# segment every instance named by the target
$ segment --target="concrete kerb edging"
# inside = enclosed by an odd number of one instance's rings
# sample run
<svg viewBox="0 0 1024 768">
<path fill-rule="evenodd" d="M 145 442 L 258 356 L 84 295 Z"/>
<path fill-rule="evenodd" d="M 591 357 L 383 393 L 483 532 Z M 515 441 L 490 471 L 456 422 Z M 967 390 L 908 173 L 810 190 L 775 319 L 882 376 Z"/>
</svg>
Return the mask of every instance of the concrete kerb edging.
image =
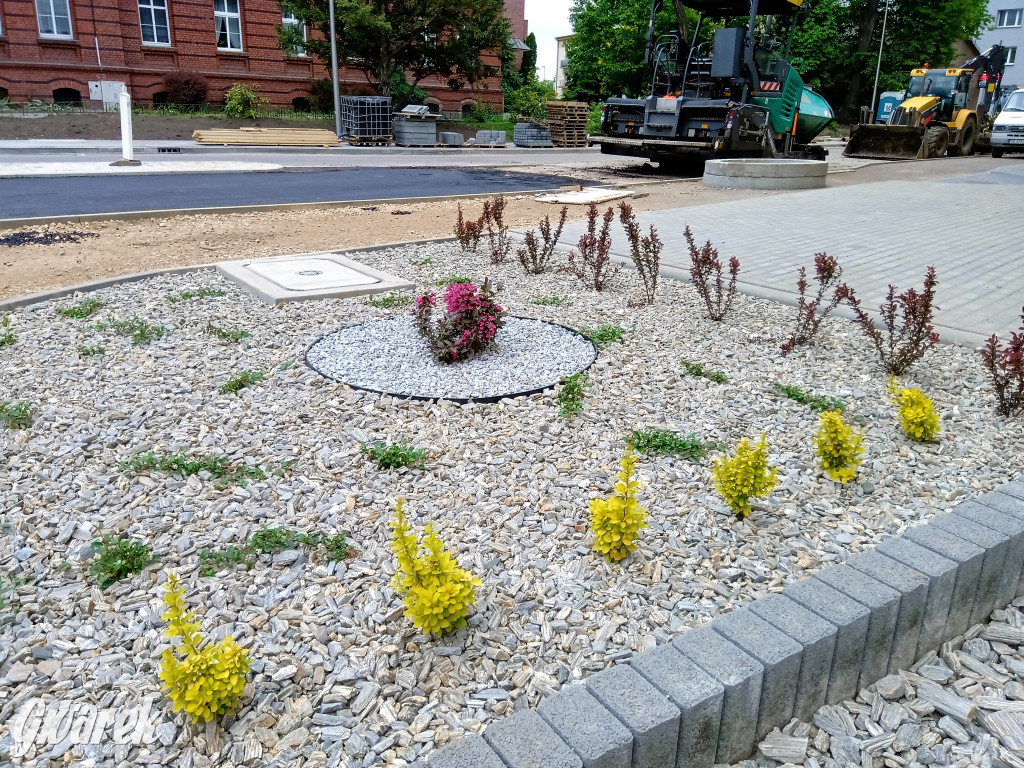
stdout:
<svg viewBox="0 0 1024 768">
<path fill-rule="evenodd" d="M 771 595 L 678 636 L 670 644 L 642 653 L 543 699 L 537 711 L 525 710 L 491 723 L 481 738 L 474 734 L 434 751 L 426 761 L 431 768 L 469 768 L 470 753 L 473 766 L 523 768 L 706 768 L 751 757 L 759 740 L 773 728 L 785 726 L 794 714 L 805 719 L 822 706 L 852 697 L 856 691 L 906 667 L 987 617 L 977 611 L 1002 608 L 1024 592 L 1024 482 L 1017 479 L 860 554 L 785 587 L 781 595 Z"/>
<path fill-rule="evenodd" d="M 95 280 L 0 301 L 0 313 L 69 296 L 79 293 L 87 293 L 122 284 L 137 282 L 162 275 L 175 275 L 217 268 L 219 263 L 214 262 L 195 265 L 163 268 Z M 456 237 L 444 237 L 405 241 L 376 245 L 347 248 L 337 247 L 328 250 L 340 253 L 359 253 L 387 249 L 455 241 Z"/>
</svg>

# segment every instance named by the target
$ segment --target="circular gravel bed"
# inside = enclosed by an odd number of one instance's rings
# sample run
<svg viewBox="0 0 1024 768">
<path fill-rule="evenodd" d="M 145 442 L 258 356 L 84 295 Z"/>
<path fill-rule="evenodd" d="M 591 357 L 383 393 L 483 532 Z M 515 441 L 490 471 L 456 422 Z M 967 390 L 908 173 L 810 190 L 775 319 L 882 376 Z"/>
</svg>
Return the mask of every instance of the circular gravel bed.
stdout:
<svg viewBox="0 0 1024 768">
<path fill-rule="evenodd" d="M 476 401 L 493 402 L 503 398 L 538 393 L 555 385 L 565 376 L 585 370 L 595 361 L 596 349 L 590 340 L 570 328 L 541 320 L 519 317 L 508 317 L 492 348 L 478 357 L 448 365 L 436 362 L 410 317 L 406 316 L 369 322 L 340 329 L 316 341 L 307 351 L 306 362 L 324 376 L 363 390 L 416 399 L 444 399 L 460 402 Z"/>
</svg>

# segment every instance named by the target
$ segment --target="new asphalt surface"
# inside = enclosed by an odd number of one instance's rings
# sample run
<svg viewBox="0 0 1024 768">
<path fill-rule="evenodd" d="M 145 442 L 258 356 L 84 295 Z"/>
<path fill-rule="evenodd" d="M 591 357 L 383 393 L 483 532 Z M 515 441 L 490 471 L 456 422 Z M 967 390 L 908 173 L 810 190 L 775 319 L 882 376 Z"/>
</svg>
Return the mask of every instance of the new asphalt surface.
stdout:
<svg viewBox="0 0 1024 768">
<path fill-rule="evenodd" d="M 257 173 L 206 173 L 133 176 L 0 178 L 0 219 L 175 209 L 295 203 L 390 199 L 539 190 L 555 188 L 576 181 L 568 176 L 531 174 L 493 169 L 467 168 L 364 168 L 333 170 L 307 169 Z"/>
</svg>

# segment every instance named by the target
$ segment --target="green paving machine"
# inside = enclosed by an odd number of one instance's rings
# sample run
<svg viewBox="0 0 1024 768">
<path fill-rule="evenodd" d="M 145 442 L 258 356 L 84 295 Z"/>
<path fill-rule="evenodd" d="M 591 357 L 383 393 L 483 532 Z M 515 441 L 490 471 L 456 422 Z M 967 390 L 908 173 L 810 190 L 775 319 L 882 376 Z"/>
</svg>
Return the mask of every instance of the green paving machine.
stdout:
<svg viewBox="0 0 1024 768">
<path fill-rule="evenodd" d="M 810 143 L 834 117 L 826 100 L 806 86 L 789 60 L 790 45 L 802 11 L 802 0 L 686 0 L 699 16 L 691 39 L 683 21 L 678 31 L 655 38 L 654 22 L 664 0 L 652 0 L 645 60 L 652 74 L 651 94 L 645 98 L 609 98 L 604 109 L 600 134 L 588 138 L 589 145 L 598 145 L 603 153 L 645 157 L 665 165 L 717 157 L 795 157 L 824 160 L 826 149 Z M 702 25 L 713 20 L 722 22 L 706 42 L 698 42 Z M 676 1 L 677 16 L 685 20 L 685 9 Z"/>
</svg>

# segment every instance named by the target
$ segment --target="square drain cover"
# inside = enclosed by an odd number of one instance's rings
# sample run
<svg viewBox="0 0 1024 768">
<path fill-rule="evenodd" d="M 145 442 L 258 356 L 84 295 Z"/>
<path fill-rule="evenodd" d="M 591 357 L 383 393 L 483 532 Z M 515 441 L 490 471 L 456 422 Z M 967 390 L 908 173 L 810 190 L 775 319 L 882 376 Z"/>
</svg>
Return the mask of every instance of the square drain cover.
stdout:
<svg viewBox="0 0 1024 768">
<path fill-rule="evenodd" d="M 246 268 L 271 281 L 288 291 L 306 291 L 347 287 L 372 285 L 381 282 L 380 278 L 365 273 L 351 267 L 326 258 L 293 258 L 267 261 L 257 261 L 247 264 Z"/>
<path fill-rule="evenodd" d="M 390 291 L 415 290 L 414 283 L 365 265 L 336 252 L 318 252 L 279 257 L 217 263 L 217 269 L 234 282 L 270 303 L 350 297 Z"/>
</svg>

